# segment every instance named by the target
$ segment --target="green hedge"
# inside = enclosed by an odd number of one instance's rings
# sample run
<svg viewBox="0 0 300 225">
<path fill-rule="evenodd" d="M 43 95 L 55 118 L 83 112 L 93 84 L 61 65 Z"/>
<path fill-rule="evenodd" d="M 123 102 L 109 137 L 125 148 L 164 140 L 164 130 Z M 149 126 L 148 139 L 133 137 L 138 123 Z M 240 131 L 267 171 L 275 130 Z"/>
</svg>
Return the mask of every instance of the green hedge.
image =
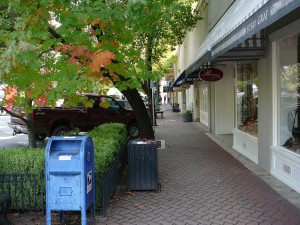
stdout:
<svg viewBox="0 0 300 225">
<path fill-rule="evenodd" d="M 13 174 L 17 173 L 28 174 L 40 173 L 44 171 L 45 171 L 45 154 L 44 149 L 38 148 L 40 149 L 36 149 L 27 147 L 20 147 L 22 148 L 5 149 L 1 150 L 0 153 L 0 173 L 3 174 Z"/>
<path fill-rule="evenodd" d="M 116 123 L 110 123 L 99 126 L 84 135 L 92 137 L 94 146 L 94 152 L 95 158 L 94 163 L 95 169 L 95 173 L 105 173 L 114 159 L 125 144 L 127 139 L 127 131 L 124 124 Z M 38 174 L 37 178 L 44 176 L 38 176 L 45 173 L 45 148 L 38 148 L 22 147 L 20 148 L 4 149 L 0 151 L 0 174 Z M 35 188 L 30 182 L 23 184 L 25 185 L 23 189 L 25 188 L 28 195 L 35 195 L 37 186 L 44 190 L 39 190 L 38 193 L 42 195 L 45 190 L 45 180 L 40 180 Z M 17 192 L 11 201 L 16 202 L 20 202 L 20 198 L 24 197 L 24 193 L 19 193 L 17 189 L 13 192 Z M 99 195 L 101 199 L 101 190 L 98 185 L 96 189 L 97 202 L 99 205 Z M 30 198 L 40 198 L 37 196 L 30 196 Z M 3 191 L 7 193 L 7 190 Z M 30 205 L 29 201 L 27 205 Z M 4 185 L 5 190 L 6 185 Z"/>
<path fill-rule="evenodd" d="M 85 134 L 93 138 L 95 159 L 95 173 L 102 172 L 106 172 L 110 164 L 114 159 L 126 142 L 127 138 L 127 132 L 126 128 L 124 124 L 116 123 L 109 123 L 100 126 Z"/>
</svg>

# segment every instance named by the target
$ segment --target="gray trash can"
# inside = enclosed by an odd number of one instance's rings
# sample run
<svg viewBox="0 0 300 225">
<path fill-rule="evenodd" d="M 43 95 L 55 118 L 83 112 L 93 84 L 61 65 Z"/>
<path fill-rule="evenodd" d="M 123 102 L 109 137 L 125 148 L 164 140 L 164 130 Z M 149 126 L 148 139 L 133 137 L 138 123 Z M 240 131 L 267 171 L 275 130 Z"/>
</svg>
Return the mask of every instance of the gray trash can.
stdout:
<svg viewBox="0 0 300 225">
<path fill-rule="evenodd" d="M 87 225 L 87 219 L 86 214 L 89 207 L 91 207 L 93 219 L 95 215 L 95 189 L 94 166 L 94 149 L 91 137 L 83 136 L 77 137 L 51 137 L 48 142 L 46 149 L 45 157 L 46 189 L 46 224 L 51 225 L 51 210 L 60 211 L 62 218 L 64 211 L 81 211 L 81 225 Z"/>
<path fill-rule="evenodd" d="M 137 191 L 142 190 L 149 191 L 153 190 L 154 191 L 158 191 L 158 169 L 157 148 L 156 141 L 152 140 L 132 139 L 128 144 L 128 164 L 129 186 L 129 191 Z"/>
</svg>

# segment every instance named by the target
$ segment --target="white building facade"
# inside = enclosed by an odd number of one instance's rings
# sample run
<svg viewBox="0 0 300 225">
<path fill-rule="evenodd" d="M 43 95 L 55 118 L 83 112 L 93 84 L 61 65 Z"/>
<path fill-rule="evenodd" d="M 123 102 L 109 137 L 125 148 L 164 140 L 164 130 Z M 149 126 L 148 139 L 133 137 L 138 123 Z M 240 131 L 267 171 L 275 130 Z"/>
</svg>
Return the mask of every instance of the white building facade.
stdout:
<svg viewBox="0 0 300 225">
<path fill-rule="evenodd" d="M 300 117 L 298 111 L 300 107 L 300 0 L 294 0 L 205 0 L 199 1 L 198 8 L 202 13 L 204 19 L 198 22 L 197 27 L 186 35 L 185 41 L 177 50 L 178 61 L 175 67 L 176 78 L 173 86 L 182 91 L 176 93 L 176 100 L 182 112 L 192 108 L 194 121 L 202 124 L 208 127 L 209 131 L 215 134 L 233 134 L 233 148 L 300 193 Z M 216 69 L 224 75 L 216 81 L 209 81 L 198 76 L 205 71 L 213 71 Z"/>
</svg>

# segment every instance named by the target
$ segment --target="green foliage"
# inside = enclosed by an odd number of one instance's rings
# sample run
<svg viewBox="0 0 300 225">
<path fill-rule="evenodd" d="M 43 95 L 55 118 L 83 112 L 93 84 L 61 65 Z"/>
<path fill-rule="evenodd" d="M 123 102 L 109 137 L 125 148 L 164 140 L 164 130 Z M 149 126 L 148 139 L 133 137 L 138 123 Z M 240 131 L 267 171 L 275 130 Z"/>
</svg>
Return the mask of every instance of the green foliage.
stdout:
<svg viewBox="0 0 300 225">
<path fill-rule="evenodd" d="M 181 114 L 184 115 L 188 115 L 192 114 L 192 111 L 188 110 L 186 110 L 186 111 Z"/>
<path fill-rule="evenodd" d="M 44 149 L 40 149 L 25 147 L 21 147 L 23 148 L 9 149 L 2 149 L 0 152 L 0 173 L 3 174 L 21 173 L 28 174 L 34 174 L 39 173 L 44 171 L 45 163 L 44 165 L 45 154 Z"/>
<path fill-rule="evenodd" d="M 85 0 L 79 1 L 47 0 L 40 1 L 30 0 L 25 1 L 13 0 L 2 0 L 0 4 L 0 77 L 11 86 L 15 86 L 26 95 L 19 96 L 15 105 L 24 106 L 27 101 L 23 98 L 30 98 L 35 99 L 45 95 L 52 106 L 59 99 L 80 92 L 92 92 L 95 83 L 106 85 L 107 80 L 100 71 L 108 71 L 104 75 L 109 77 L 120 90 L 128 88 L 140 88 L 142 83 L 148 80 L 155 80 L 157 74 L 153 74 L 149 69 L 153 63 L 158 63 L 160 59 L 169 48 L 182 42 L 188 30 L 192 28 L 201 17 L 192 9 L 192 5 L 196 0 L 170 0 L 166 1 L 154 0 L 132 1 L 95 1 Z M 92 54 L 100 51 L 113 53 L 114 64 L 102 55 L 93 58 Z M 90 67 L 91 63 L 98 62 L 97 72 Z M 126 78 L 126 82 L 118 77 Z"/>
<path fill-rule="evenodd" d="M 127 136 L 127 132 L 126 128 L 124 124 L 116 123 L 109 123 L 98 126 L 91 131 L 86 134 L 93 138 L 94 148 L 94 154 L 95 162 L 94 166 L 96 174 L 102 173 L 106 173 L 109 168 L 111 164 L 115 159 L 119 152 L 122 148 L 126 142 Z M 101 199 L 102 195 L 101 194 L 101 190 L 97 187 L 101 187 L 101 179 L 96 179 L 96 203 L 100 208 Z"/>
<path fill-rule="evenodd" d="M 177 61 L 177 57 L 175 53 L 170 51 L 168 52 L 167 52 L 165 57 L 162 59 L 161 59 L 159 63 L 155 64 L 154 69 L 156 71 L 161 71 L 162 74 L 169 74 L 173 72 L 173 68 L 172 64 L 173 64 Z"/>
<path fill-rule="evenodd" d="M 125 125 L 120 123 L 109 123 L 98 126 L 91 131 L 85 135 L 92 137 L 94 145 L 95 165 L 95 172 L 106 172 L 109 167 L 111 163 L 115 158 L 125 143 L 127 138 L 127 131 Z"/>
</svg>

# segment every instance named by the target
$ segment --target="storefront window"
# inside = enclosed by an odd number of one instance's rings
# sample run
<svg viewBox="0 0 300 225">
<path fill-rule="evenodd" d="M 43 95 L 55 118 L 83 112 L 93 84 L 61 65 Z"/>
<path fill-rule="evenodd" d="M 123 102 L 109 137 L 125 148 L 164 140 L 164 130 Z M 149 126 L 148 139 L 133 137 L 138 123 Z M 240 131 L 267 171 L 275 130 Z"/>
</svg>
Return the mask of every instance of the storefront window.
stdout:
<svg viewBox="0 0 300 225">
<path fill-rule="evenodd" d="M 252 61 L 248 62 L 239 62 L 237 66 L 237 70 L 236 91 L 237 89 L 236 97 L 237 119 L 237 128 L 242 131 L 250 135 L 257 137 L 257 127 L 258 121 L 257 117 L 258 111 L 258 93 L 257 78 L 258 80 L 257 73 L 257 66 L 256 61 Z"/>
<path fill-rule="evenodd" d="M 296 153 L 300 154 L 300 117 L 299 113 L 300 105 L 300 41 L 300 34 L 296 34 L 288 37 L 282 40 L 277 42 L 278 60 L 278 72 L 280 87 L 279 107 L 280 107 L 279 111 L 280 119 L 279 123 L 280 139 L 280 145 Z"/>
</svg>

